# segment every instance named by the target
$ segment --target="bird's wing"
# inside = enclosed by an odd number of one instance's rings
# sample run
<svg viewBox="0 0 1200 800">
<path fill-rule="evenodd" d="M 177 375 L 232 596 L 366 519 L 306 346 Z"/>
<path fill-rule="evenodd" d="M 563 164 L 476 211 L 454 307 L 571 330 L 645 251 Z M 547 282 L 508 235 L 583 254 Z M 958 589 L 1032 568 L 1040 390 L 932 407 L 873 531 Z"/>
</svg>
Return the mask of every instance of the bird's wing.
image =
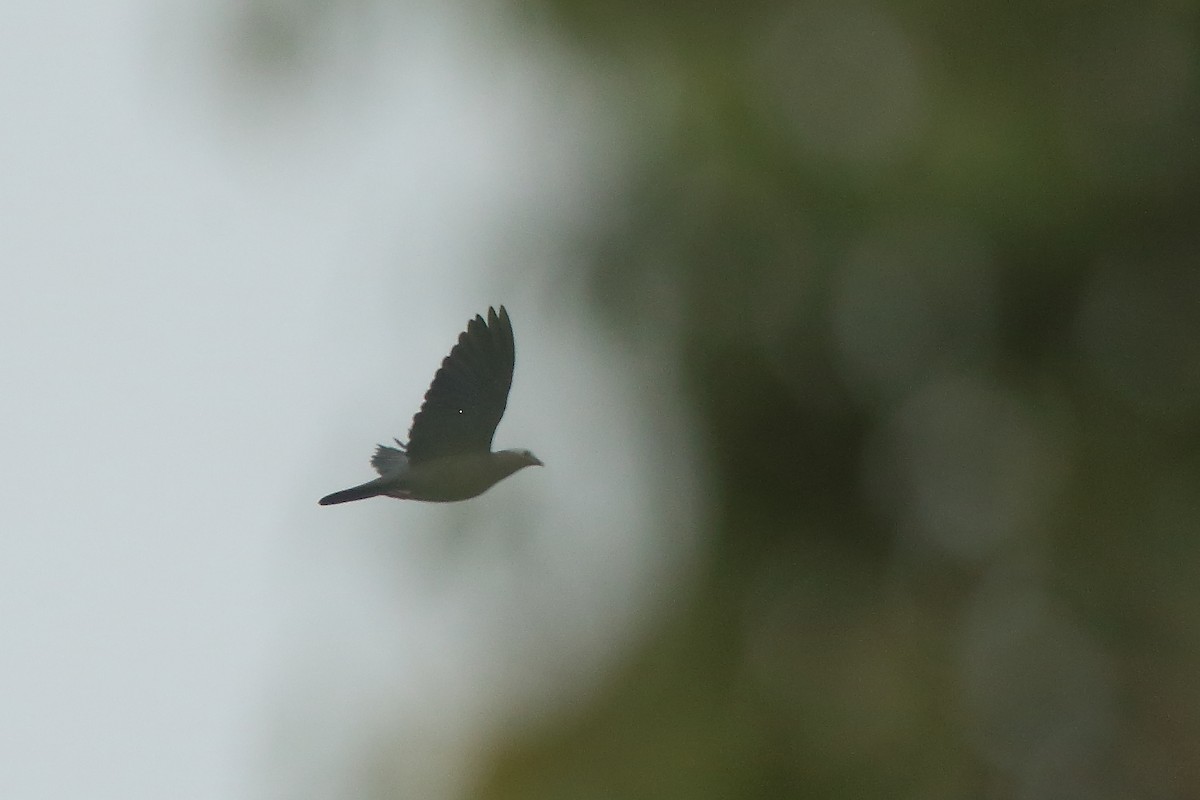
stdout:
<svg viewBox="0 0 1200 800">
<path fill-rule="evenodd" d="M 466 453 L 489 452 L 494 432 L 505 410 L 515 363 L 515 345 L 510 319 L 503 305 L 498 312 L 489 307 L 487 320 L 478 315 L 468 325 L 437 372 L 409 431 L 406 453 L 412 463 Z"/>
</svg>

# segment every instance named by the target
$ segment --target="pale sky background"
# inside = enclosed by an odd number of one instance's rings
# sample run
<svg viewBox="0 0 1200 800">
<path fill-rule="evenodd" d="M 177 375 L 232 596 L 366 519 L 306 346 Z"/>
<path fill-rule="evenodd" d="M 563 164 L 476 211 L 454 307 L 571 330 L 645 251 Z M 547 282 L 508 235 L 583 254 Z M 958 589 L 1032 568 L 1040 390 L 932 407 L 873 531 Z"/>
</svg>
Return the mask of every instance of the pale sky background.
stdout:
<svg viewBox="0 0 1200 800">
<path fill-rule="evenodd" d="M 480 7 L 350 4 L 371 18 L 334 15 L 299 68 L 274 75 L 244 63 L 227 14 L 235 4 L 112 0 L 67 6 L 8 0 L 0 27 L 0 255 L 1 475 L 0 544 L 0 798 L 354 798 L 382 768 L 414 798 L 456 797 L 470 782 L 491 737 L 568 713 L 684 589 L 697 542 L 697 485 L 686 418 L 668 404 L 673 375 L 653 366 L 658 339 L 629 354 L 586 311 L 565 232 L 620 181 L 624 148 L 603 86 L 532 30 L 519 30 Z M 497 446 L 531 448 L 548 466 L 524 471 L 473 502 L 449 508 L 379 500 L 321 509 L 316 498 L 369 478 L 373 445 L 404 434 L 434 371 L 469 317 L 503 301 L 514 319 L 519 363 Z"/>
</svg>

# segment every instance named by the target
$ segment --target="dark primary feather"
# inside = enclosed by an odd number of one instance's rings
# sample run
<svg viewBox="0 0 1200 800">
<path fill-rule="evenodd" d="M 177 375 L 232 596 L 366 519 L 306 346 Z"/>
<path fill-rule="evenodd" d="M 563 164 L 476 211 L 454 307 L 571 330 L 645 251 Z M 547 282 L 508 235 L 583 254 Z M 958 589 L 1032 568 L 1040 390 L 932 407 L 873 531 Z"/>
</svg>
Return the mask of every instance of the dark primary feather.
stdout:
<svg viewBox="0 0 1200 800">
<path fill-rule="evenodd" d="M 493 434 L 505 411 L 515 364 L 515 345 L 511 323 L 505 308 L 501 305 L 499 313 L 489 307 L 487 320 L 478 315 L 468 325 L 436 374 L 410 429 L 406 452 L 411 464 L 448 456 L 490 451 Z"/>
</svg>

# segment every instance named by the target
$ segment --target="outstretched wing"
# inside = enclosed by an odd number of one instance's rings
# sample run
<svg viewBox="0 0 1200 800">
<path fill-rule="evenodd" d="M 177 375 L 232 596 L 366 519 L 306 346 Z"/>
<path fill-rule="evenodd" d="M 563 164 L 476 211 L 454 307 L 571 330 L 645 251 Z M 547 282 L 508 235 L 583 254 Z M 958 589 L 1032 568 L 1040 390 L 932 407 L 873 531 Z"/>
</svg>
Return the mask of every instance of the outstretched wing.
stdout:
<svg viewBox="0 0 1200 800">
<path fill-rule="evenodd" d="M 420 410 L 415 416 L 409 433 L 406 452 L 411 463 L 467 453 L 490 452 L 493 434 L 505 410 L 515 363 L 515 344 L 511 325 L 506 309 L 502 305 L 498 313 L 489 307 L 487 320 L 478 315 L 471 321 L 443 362 L 426 394 Z"/>
</svg>

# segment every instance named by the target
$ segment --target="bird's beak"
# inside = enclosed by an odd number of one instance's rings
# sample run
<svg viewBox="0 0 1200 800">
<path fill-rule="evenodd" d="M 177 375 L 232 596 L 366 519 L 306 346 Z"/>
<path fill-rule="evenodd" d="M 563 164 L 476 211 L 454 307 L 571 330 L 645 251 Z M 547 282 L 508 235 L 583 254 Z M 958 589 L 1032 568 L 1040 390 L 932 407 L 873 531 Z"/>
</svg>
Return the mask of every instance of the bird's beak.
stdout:
<svg viewBox="0 0 1200 800">
<path fill-rule="evenodd" d="M 544 466 L 544 463 L 539 459 L 531 454 L 530 455 L 530 464 L 538 466 Z"/>
</svg>

